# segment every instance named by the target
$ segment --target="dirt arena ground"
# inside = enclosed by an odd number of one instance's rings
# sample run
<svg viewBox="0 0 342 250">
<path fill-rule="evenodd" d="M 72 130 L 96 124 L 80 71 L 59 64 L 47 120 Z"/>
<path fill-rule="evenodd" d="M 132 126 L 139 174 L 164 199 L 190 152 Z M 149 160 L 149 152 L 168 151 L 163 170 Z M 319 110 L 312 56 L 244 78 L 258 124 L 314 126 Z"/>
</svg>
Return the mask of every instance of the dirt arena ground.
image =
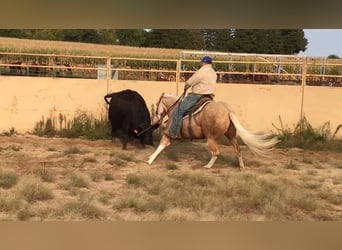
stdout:
<svg viewBox="0 0 342 250">
<path fill-rule="evenodd" d="M 187 172 L 216 177 L 241 172 L 251 175 L 260 176 L 266 179 L 276 177 L 294 185 L 304 185 L 319 192 L 326 190 L 334 193 L 332 200 L 325 199 L 320 206 L 326 210 L 326 219 L 342 219 L 342 154 L 324 151 L 306 151 L 298 148 L 286 149 L 274 148 L 270 159 L 258 158 L 251 153 L 246 147 L 242 146 L 246 168 L 240 172 L 232 147 L 228 145 L 221 145 L 222 156 L 217 160 L 212 169 L 204 169 L 203 167 L 211 157 L 204 141 L 183 141 L 175 142 L 160 155 L 152 165 L 145 163 L 149 155 L 155 150 L 151 146 L 141 150 L 140 145 L 130 144 L 127 150 L 122 150 L 120 142 L 112 142 L 108 140 L 102 140 L 92 141 L 81 139 L 51 138 L 44 138 L 31 135 L 16 135 L 14 136 L 0 136 L 0 171 L 15 171 L 19 181 L 27 177 L 37 177 L 38 170 L 52 173 L 53 177 L 49 184 L 53 186 L 54 197 L 47 206 L 44 202 L 40 201 L 29 207 L 33 210 L 41 210 L 48 206 L 58 206 L 75 197 L 69 189 L 61 188 L 64 179 L 73 172 L 88 177 L 90 185 L 86 188 L 88 193 L 106 193 L 115 192 L 116 197 L 124 194 L 127 188 L 127 176 L 132 175 L 143 175 L 149 173 Z M 111 214 L 101 217 L 106 220 L 158 220 L 158 218 L 133 214 L 129 212 L 121 212 L 115 215 Z M 83 219 L 73 215 L 56 217 L 45 211 L 44 218 L 40 214 L 37 219 L 66 220 Z M 5 210 L 0 213 L 0 219 L 13 219 L 14 214 Z M 11 191 L 0 188 L 0 195 Z M 107 209 L 104 202 L 101 206 L 105 210 Z"/>
</svg>

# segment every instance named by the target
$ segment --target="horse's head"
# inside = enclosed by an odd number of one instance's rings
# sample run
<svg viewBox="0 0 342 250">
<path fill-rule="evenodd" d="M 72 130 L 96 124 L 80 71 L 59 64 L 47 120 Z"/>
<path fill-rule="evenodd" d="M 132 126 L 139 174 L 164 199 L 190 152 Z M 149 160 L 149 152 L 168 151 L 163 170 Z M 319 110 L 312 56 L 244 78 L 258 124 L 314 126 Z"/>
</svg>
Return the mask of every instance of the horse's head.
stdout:
<svg viewBox="0 0 342 250">
<path fill-rule="evenodd" d="M 162 93 L 162 94 L 159 99 L 156 105 L 155 115 L 154 117 L 155 121 L 154 122 L 158 121 L 162 118 L 161 117 L 165 116 L 167 108 L 166 110 L 166 108 L 164 104 L 163 105 L 163 100 L 165 93 Z"/>
<path fill-rule="evenodd" d="M 175 102 L 176 98 L 175 96 L 168 94 L 162 93 L 156 105 L 155 118 L 155 122 L 158 121 L 159 121 L 164 117 L 169 114 L 171 105 Z"/>
</svg>

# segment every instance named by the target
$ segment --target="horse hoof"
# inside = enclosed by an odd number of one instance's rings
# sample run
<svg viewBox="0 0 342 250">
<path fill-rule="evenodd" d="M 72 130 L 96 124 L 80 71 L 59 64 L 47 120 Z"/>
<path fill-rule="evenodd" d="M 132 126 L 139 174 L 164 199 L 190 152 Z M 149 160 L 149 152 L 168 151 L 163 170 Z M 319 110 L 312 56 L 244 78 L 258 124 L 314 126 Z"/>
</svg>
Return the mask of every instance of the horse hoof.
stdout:
<svg viewBox="0 0 342 250">
<path fill-rule="evenodd" d="M 211 167 L 212 166 L 205 165 L 204 168 L 210 169 Z"/>
</svg>

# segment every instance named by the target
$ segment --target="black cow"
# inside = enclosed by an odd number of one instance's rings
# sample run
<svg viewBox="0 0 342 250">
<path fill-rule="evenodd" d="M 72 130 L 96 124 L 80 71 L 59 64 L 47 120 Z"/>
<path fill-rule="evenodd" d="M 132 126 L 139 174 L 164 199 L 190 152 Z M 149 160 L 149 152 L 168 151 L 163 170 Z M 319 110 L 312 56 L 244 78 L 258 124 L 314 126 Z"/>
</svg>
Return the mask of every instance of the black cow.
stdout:
<svg viewBox="0 0 342 250">
<path fill-rule="evenodd" d="M 149 127 L 151 123 L 150 113 L 142 96 L 138 92 L 128 89 L 122 91 L 108 94 L 103 99 L 109 104 L 108 117 L 111 123 L 112 127 L 112 140 L 116 137 L 120 139 L 122 143 L 122 148 L 127 150 L 127 144 L 130 138 L 136 138 L 140 140 L 142 147 L 145 147 L 145 145 L 149 145 L 154 146 L 153 141 L 152 130 L 149 130 L 139 136 L 138 137 L 138 133 Z M 112 100 L 108 101 L 109 97 Z"/>
</svg>

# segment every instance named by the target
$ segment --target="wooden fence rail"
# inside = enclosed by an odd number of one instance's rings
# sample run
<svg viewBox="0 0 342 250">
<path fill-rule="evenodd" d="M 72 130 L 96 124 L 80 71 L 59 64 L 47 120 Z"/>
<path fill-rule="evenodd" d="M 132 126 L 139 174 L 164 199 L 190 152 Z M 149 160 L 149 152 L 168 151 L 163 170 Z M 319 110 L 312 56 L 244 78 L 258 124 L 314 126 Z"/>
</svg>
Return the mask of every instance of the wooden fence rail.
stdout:
<svg viewBox="0 0 342 250">
<path fill-rule="evenodd" d="M 111 57 L 81 56 L 46 54 L 18 53 L 0 52 L 0 75 L 32 76 L 45 77 L 77 78 L 90 79 L 124 80 L 147 81 L 160 81 L 183 82 L 189 78 L 199 67 L 199 58 L 191 57 L 187 58 L 183 56 L 178 59 Z M 303 74 L 306 75 L 304 84 L 318 86 L 327 86 L 342 87 L 342 60 L 338 59 L 330 59 L 314 58 L 278 55 L 228 54 L 220 53 L 219 55 L 213 54 L 214 60 L 213 66 L 218 73 L 218 83 L 241 83 L 264 84 L 287 85 L 301 85 Z M 305 61 L 307 67 L 303 67 Z"/>
</svg>

